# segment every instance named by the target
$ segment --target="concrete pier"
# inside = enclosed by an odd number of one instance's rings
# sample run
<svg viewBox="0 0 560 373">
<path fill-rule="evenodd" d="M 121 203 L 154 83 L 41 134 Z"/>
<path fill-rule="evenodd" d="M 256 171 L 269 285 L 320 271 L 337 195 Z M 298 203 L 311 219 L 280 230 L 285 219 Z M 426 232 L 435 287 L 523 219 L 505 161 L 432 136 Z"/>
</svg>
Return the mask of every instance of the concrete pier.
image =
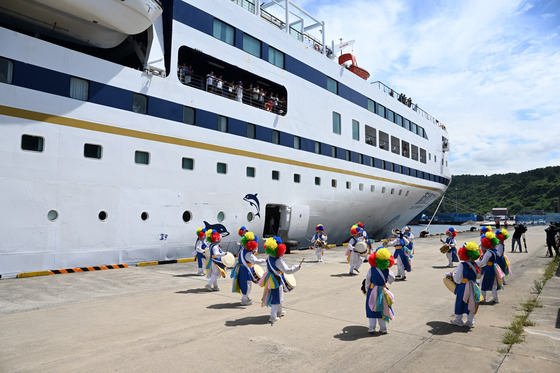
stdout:
<svg viewBox="0 0 560 373">
<path fill-rule="evenodd" d="M 560 278 L 558 273 L 546 284 L 538 299 L 545 307 L 536 309 L 529 318 L 538 324 L 525 330 L 526 342 L 516 345 L 509 351 L 501 341 L 514 315 L 521 313 L 520 304 L 534 296 L 534 280 L 540 280 L 547 264 L 544 227 L 530 227 L 527 235 L 528 253 L 510 253 L 511 241 L 506 241 L 506 253 L 514 269 L 504 290 L 499 291 L 500 304 L 480 304 L 474 329 L 450 325 L 455 297 L 443 284 L 442 279 L 448 270 L 446 257 L 440 253 L 439 237 L 416 238 L 412 270 L 405 281 L 396 282 L 389 286 L 395 297 L 395 320 L 388 324 L 388 334 L 369 334 L 365 310 L 365 298 L 359 288 L 370 265 L 363 263 L 358 276 L 349 276 L 343 246 L 326 250 L 323 263 L 318 263 L 312 250 L 295 251 L 285 256 L 286 263 L 295 264 L 305 257 L 302 270 L 296 273 L 297 287 L 285 297 L 284 308 L 288 313 L 272 326 L 268 323 L 270 309 L 259 306 L 263 288 L 253 285 L 251 306 L 240 306 L 240 294 L 232 293 L 230 277 L 219 281 L 221 292 L 209 292 L 204 289 L 207 279 L 196 275 L 196 263 L 183 263 L 25 278 L 0 280 L 0 372 L 225 372 L 234 370 L 300 372 L 492 372 L 558 372 L 560 364 Z M 478 239 L 478 232 L 463 232 L 456 237 L 459 243 Z"/>
</svg>

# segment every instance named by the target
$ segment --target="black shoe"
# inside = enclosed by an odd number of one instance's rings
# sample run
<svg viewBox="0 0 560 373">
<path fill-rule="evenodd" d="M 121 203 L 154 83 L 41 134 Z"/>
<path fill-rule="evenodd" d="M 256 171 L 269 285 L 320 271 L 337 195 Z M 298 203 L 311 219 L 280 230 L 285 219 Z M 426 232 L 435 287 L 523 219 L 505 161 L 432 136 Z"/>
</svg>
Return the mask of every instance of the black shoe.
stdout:
<svg viewBox="0 0 560 373">
<path fill-rule="evenodd" d="M 360 273 L 358 269 L 354 268 L 354 272 L 355 271 L 358 273 Z"/>
</svg>

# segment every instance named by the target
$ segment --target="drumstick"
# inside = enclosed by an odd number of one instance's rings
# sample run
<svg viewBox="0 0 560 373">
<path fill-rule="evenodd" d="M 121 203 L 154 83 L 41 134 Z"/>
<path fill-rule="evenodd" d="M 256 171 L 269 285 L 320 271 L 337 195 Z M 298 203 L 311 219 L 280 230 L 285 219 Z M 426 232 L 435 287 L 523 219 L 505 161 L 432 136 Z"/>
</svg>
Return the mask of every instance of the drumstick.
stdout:
<svg viewBox="0 0 560 373">
<path fill-rule="evenodd" d="M 302 263 L 304 262 L 305 258 L 302 258 L 302 259 L 299 266 L 301 267 Z"/>
</svg>

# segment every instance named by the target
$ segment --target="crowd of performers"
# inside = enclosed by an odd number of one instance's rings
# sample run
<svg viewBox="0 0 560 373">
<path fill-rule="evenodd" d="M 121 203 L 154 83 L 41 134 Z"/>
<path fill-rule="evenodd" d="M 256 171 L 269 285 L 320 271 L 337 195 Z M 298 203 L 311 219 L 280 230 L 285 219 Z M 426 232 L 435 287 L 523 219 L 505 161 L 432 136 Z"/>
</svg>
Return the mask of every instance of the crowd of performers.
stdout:
<svg viewBox="0 0 560 373">
<path fill-rule="evenodd" d="M 452 228 L 447 229 L 444 245 L 440 250 L 447 256 L 448 266 L 456 269 L 444 275 L 456 297 L 454 310 L 455 318 L 449 322 L 454 325 L 473 328 L 479 304 L 486 299 L 487 291 L 492 293 L 491 303 L 499 303 L 498 293 L 505 285 L 504 278 L 511 274 L 509 262 L 504 253 L 504 241 L 510 237 L 506 229 L 497 229 L 494 233 L 490 226 L 481 228 L 480 244 L 470 240 L 457 249 L 456 230 Z M 359 274 L 362 263 L 369 263 L 369 268 L 362 283 L 362 290 L 366 297 L 366 316 L 370 322 L 368 332 L 374 333 L 379 323 L 379 333 L 387 334 L 387 323 L 395 317 L 392 308 L 394 297 L 386 285 L 396 281 L 406 281 L 406 273 L 412 271 L 412 259 L 414 255 L 413 235 L 409 226 L 403 229 L 392 229 L 393 239 L 383 241 L 384 245 L 372 250 L 373 241 L 369 239 L 361 221 L 350 228 L 351 235 L 346 252 L 350 277 Z M 273 324 L 286 314 L 282 306 L 285 293 L 290 292 L 295 286 L 293 274 L 301 269 L 301 263 L 290 267 L 282 260 L 287 248 L 279 237 L 269 237 L 263 244 L 267 259 L 256 258 L 259 241 L 256 234 L 241 226 L 238 231 L 240 238 L 237 262 L 232 258 L 231 266 L 232 292 L 241 294 L 241 305 L 248 306 L 252 304 L 250 296 L 253 282 L 263 288 L 261 307 L 271 307 L 269 323 Z M 198 264 L 198 276 L 206 275 L 209 281 L 205 286 L 208 291 L 218 291 L 218 278 L 225 278 L 228 264 L 224 262 L 229 253 L 222 251 L 220 244 L 222 236 L 218 232 L 199 228 L 193 254 Z M 320 223 L 316 228 L 316 233 L 311 239 L 318 263 L 323 261 L 325 251 L 328 247 L 325 227 Z M 396 277 L 390 268 L 397 263 Z M 466 322 L 463 321 L 463 314 L 467 315 Z M 394 248 L 392 255 L 389 248 Z"/>
</svg>

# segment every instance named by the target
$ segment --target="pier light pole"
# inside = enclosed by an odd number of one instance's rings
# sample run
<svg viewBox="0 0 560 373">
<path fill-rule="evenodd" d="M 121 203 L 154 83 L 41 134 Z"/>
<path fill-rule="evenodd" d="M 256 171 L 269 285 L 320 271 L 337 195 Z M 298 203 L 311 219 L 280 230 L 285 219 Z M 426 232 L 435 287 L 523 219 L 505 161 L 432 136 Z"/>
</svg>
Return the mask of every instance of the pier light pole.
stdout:
<svg viewBox="0 0 560 373">
<path fill-rule="evenodd" d="M 458 196 L 457 192 L 458 194 L 458 189 L 459 188 L 455 187 L 456 197 L 456 215 L 458 212 L 458 197 L 456 196 Z"/>
</svg>

